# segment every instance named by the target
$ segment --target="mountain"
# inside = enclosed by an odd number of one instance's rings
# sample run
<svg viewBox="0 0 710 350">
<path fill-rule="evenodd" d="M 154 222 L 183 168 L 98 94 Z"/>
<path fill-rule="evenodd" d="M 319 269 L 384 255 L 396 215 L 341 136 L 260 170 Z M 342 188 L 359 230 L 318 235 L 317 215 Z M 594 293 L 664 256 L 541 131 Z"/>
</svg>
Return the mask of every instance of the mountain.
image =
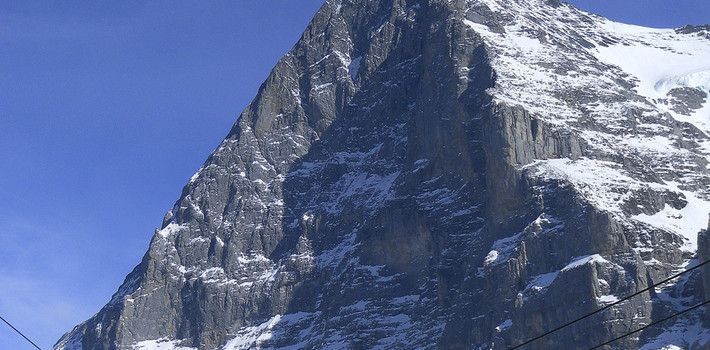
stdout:
<svg viewBox="0 0 710 350">
<path fill-rule="evenodd" d="M 292 50 L 279 61 L 224 140 L 191 179 L 153 237 L 142 261 L 128 276 L 104 308 L 61 338 L 53 349 L 375 349 L 507 349 L 709 259 L 707 232 L 710 209 L 710 29 L 707 25 L 655 30 L 616 23 L 554 0 L 329 0 L 323 5 Z M 710 299 L 710 268 L 692 272 L 534 342 L 527 349 L 588 349 Z M 609 344 L 608 349 L 710 348 L 707 311 L 703 307 Z"/>
</svg>

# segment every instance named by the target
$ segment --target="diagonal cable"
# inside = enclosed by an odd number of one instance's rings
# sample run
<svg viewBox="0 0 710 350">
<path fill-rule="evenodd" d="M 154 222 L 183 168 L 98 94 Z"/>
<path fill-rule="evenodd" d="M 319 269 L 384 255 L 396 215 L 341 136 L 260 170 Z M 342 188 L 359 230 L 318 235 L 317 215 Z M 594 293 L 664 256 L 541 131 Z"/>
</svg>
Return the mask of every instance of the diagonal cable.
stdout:
<svg viewBox="0 0 710 350">
<path fill-rule="evenodd" d="M 1 320 L 14 330 L 16 332 L 19 334 L 26 340 L 39 350 L 43 350 L 33 342 L 26 336 L 11 324 L 6 320 L 2 317 L 0 315 L 0 320 Z"/>
<path fill-rule="evenodd" d="M 576 319 L 540 335 L 526 341 L 516 346 L 508 349 L 512 350 L 520 348 L 542 338 L 578 322 L 621 303 L 638 295 L 648 291 L 658 286 L 666 283 L 684 274 L 692 271 L 710 263 L 710 260 L 704 262 L 665 279 L 659 282 L 619 300 L 597 310 Z"/>
<path fill-rule="evenodd" d="M 591 348 L 588 350 L 593 350 L 609 344 L 626 337 L 639 332 L 645 329 L 666 321 L 676 317 L 687 312 L 691 311 L 710 303 L 710 300 L 707 301 L 676 313 L 672 315 L 655 322 L 651 323 L 636 330 L 628 333 Z"/>
</svg>

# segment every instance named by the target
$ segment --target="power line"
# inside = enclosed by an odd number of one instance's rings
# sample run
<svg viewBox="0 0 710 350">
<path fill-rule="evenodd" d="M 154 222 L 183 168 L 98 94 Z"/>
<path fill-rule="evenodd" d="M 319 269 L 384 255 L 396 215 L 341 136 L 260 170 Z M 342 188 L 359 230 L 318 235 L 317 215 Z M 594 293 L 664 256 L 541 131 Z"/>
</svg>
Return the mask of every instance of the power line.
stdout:
<svg viewBox="0 0 710 350">
<path fill-rule="evenodd" d="M 11 324 L 6 320 L 2 317 L 0 315 L 0 320 L 1 320 L 5 323 L 15 331 L 19 334 L 26 340 L 39 350 L 43 350 L 33 342 L 26 336 Z"/>
<path fill-rule="evenodd" d="M 508 349 L 512 350 L 520 348 L 542 338 L 578 322 L 621 303 L 638 295 L 648 291 L 658 286 L 666 283 L 684 274 L 699 268 L 704 265 L 710 263 L 710 260 L 704 262 L 665 279 L 644 289 L 639 291 L 599 309 L 569 322 L 518 345 Z"/>
<path fill-rule="evenodd" d="M 670 316 L 642 327 L 632 332 L 623 335 L 613 339 L 604 343 L 591 348 L 588 350 L 593 350 L 609 344 L 626 337 L 639 332 L 647 328 L 651 327 L 680 315 L 698 308 L 710 303 L 710 300 L 707 301 L 684 310 L 676 313 Z"/>
</svg>

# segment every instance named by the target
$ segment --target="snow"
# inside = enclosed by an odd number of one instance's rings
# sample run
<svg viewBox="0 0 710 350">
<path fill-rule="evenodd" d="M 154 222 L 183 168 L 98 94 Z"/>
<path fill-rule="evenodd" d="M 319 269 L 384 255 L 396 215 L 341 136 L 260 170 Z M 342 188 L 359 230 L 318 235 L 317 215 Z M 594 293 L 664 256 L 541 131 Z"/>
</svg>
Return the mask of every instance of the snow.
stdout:
<svg viewBox="0 0 710 350">
<path fill-rule="evenodd" d="M 710 160 L 710 141 L 698 139 L 699 148 L 682 148 L 680 143 L 687 135 L 676 135 L 665 121 L 666 113 L 676 120 L 691 123 L 710 136 L 710 41 L 699 35 L 678 33 L 672 29 L 655 29 L 618 23 L 563 5 L 550 12 L 542 10 L 533 2 L 520 2 L 504 0 L 483 0 L 490 10 L 501 13 L 500 18 L 511 15 L 511 19 L 501 21 L 504 31 L 494 31 L 486 25 L 465 19 L 461 22 L 482 37 L 490 54 L 491 64 L 497 74 L 496 85 L 488 90 L 495 103 L 521 107 L 553 129 L 558 128 L 574 133 L 587 149 L 612 162 L 587 158 L 539 160 L 532 165 L 542 178 L 567 180 L 590 204 L 627 222 L 626 204 L 643 192 L 650 191 L 682 193 L 690 203 L 679 211 L 668 206 L 656 214 L 635 216 L 632 221 L 648 224 L 684 237 L 686 250 L 696 249 L 696 233 L 707 226 L 707 215 L 710 211 L 709 195 L 701 175 L 694 173 L 698 155 Z M 676 112 L 668 101 L 667 92 L 676 87 L 698 88 L 709 94 L 703 106 L 686 116 Z M 663 171 L 657 174 L 665 180 L 675 178 L 679 186 L 645 178 L 637 172 L 630 173 L 620 159 L 643 159 L 643 166 Z M 494 246 L 488 256 L 487 264 L 495 264 L 505 260 L 506 251 Z M 618 84 L 620 78 L 632 84 L 642 99 L 630 99 L 627 88 Z M 581 91 L 581 97 L 594 96 L 587 102 L 569 98 L 568 92 Z M 635 129 L 630 133 L 628 119 L 635 112 Z M 590 45 L 576 45 L 580 34 Z M 592 122 L 591 126 L 578 123 L 583 116 Z M 573 49 L 562 48 L 555 43 L 573 44 Z"/>
<path fill-rule="evenodd" d="M 238 336 L 228 342 L 222 350 L 233 350 L 250 349 L 254 348 L 257 342 L 267 340 L 271 338 L 273 328 L 278 324 L 281 319 L 281 315 L 276 315 L 267 321 L 262 323 L 259 325 L 250 327 L 246 327 L 240 330 Z"/>
<path fill-rule="evenodd" d="M 221 282 L 225 280 L 225 274 L 224 270 L 220 267 L 213 267 L 203 271 L 200 276 L 204 283 L 217 283 Z"/>
<path fill-rule="evenodd" d="M 304 322 L 308 322 L 314 313 L 298 312 L 297 313 L 282 315 L 277 315 L 258 325 L 244 328 L 237 332 L 237 336 L 230 340 L 221 350 L 235 350 L 260 348 L 262 343 L 271 339 L 281 336 L 283 329 L 289 325 Z M 306 346 L 305 340 L 289 346 L 278 348 L 287 349 L 300 349 Z"/>
<path fill-rule="evenodd" d="M 514 256 L 520 246 L 526 232 L 535 232 L 535 234 L 554 234 L 563 224 L 558 220 L 551 217 L 545 213 L 542 213 L 522 231 L 512 236 L 500 239 L 494 242 L 489 252 L 484 260 L 484 266 L 495 266 L 506 262 Z"/>
<path fill-rule="evenodd" d="M 492 249 L 487 255 L 484 262 L 485 265 L 496 265 L 505 262 L 515 250 L 519 245 L 523 235 L 521 232 L 517 234 L 507 238 L 500 239 L 493 243 Z"/>
<path fill-rule="evenodd" d="M 629 189 L 639 188 L 643 185 L 631 177 L 617 164 L 613 162 L 596 160 L 585 158 L 575 160 L 567 159 L 553 159 L 534 163 L 529 166 L 537 166 L 537 175 L 548 178 L 560 178 L 568 180 L 585 198 L 601 209 L 612 212 L 621 212 L 621 204 L 630 196 Z"/>
<path fill-rule="evenodd" d="M 356 234 L 353 232 L 338 245 L 331 249 L 323 252 L 314 258 L 313 265 L 322 268 L 326 266 L 337 266 L 351 253 L 357 248 L 359 244 L 356 244 Z"/>
<path fill-rule="evenodd" d="M 543 44 L 538 39 L 525 36 L 514 36 L 510 38 L 512 44 L 519 49 L 524 52 L 528 54 L 533 55 L 543 50 L 544 48 Z"/>
<path fill-rule="evenodd" d="M 347 174 L 343 176 L 341 182 L 345 188 L 334 203 L 341 203 L 346 202 L 370 208 L 381 204 L 391 197 L 391 189 L 401 172 L 397 171 L 386 175 L 373 174 L 364 172 L 353 174 Z M 333 213 L 338 210 L 334 209 L 330 209 Z"/>
<path fill-rule="evenodd" d="M 652 215 L 642 214 L 632 216 L 631 219 L 683 236 L 686 242 L 683 249 L 691 252 L 697 250 L 697 233 L 707 227 L 710 210 L 710 202 L 691 191 L 681 189 L 681 184 L 669 181 L 664 184 L 650 183 L 634 179 L 617 164 L 612 162 L 581 158 L 577 160 L 563 159 L 555 159 L 543 161 L 538 161 L 529 167 L 537 167 L 537 174 L 544 177 L 567 179 L 587 199 L 601 209 L 623 215 L 621 206 L 631 195 L 633 190 L 663 190 L 682 194 L 688 202 L 686 206 L 681 209 L 676 209 L 667 204 L 661 211 Z M 656 138 L 650 138 L 648 143 L 638 142 L 629 142 L 640 147 L 653 148 L 661 153 L 667 150 L 661 141 L 655 142 Z"/>
<path fill-rule="evenodd" d="M 329 82 L 321 84 L 319 84 L 314 86 L 313 89 L 312 88 L 314 94 L 318 94 L 322 93 L 327 92 L 328 88 L 332 87 L 333 85 L 333 83 Z"/>
<path fill-rule="evenodd" d="M 641 347 L 640 350 L 654 350 L 658 349 L 673 350 L 689 349 L 694 343 L 700 346 L 691 348 L 702 348 L 703 345 L 707 345 L 710 341 L 710 331 L 703 326 L 701 321 L 690 318 L 683 317 L 674 325 L 667 329 L 650 342 Z"/>
<path fill-rule="evenodd" d="M 524 293 L 530 291 L 538 292 L 549 287 L 561 272 L 565 272 L 590 263 L 607 263 L 609 262 L 598 254 L 589 255 L 573 258 L 570 263 L 558 271 L 555 271 L 539 275 L 532 277 L 530 281 L 523 291 Z M 609 300 L 612 296 L 603 296 L 604 300 Z"/>
<path fill-rule="evenodd" d="M 186 227 L 185 225 L 179 225 L 175 222 L 171 222 L 164 228 L 157 233 L 162 237 L 165 238 L 172 236 L 182 229 Z"/>
<path fill-rule="evenodd" d="M 189 180 L 188 183 L 194 183 L 198 178 L 200 174 L 203 169 L 201 168 L 193 174 Z"/>
<path fill-rule="evenodd" d="M 204 244 L 210 242 L 210 239 L 206 237 L 199 236 L 194 238 L 193 238 L 189 241 L 188 245 L 193 245 L 198 243 L 202 243 Z"/>
<path fill-rule="evenodd" d="M 594 263 L 610 263 L 598 254 L 594 254 L 592 255 L 583 256 L 573 259 L 571 263 L 564 267 L 561 271 L 567 271 L 587 264 Z"/>
<path fill-rule="evenodd" d="M 690 116 L 685 116 L 673 111 L 665 104 L 659 103 L 658 99 L 664 98 L 669 91 L 676 87 L 694 87 L 699 88 L 710 95 L 710 45 L 707 40 L 697 36 L 678 34 L 672 29 L 653 29 L 615 23 L 607 20 L 602 27 L 624 37 L 628 41 L 607 47 L 599 46 L 594 54 L 596 58 L 610 65 L 615 66 L 634 77 L 637 81 L 636 85 L 638 94 L 646 97 L 660 110 L 668 113 L 677 120 L 692 123 L 710 136 L 710 104 L 707 99 L 705 105 Z"/>
<path fill-rule="evenodd" d="M 710 68 L 701 70 L 685 74 L 659 80 L 654 87 L 655 90 L 665 95 L 667 92 L 676 87 L 685 87 L 698 88 L 710 94 Z"/>
<path fill-rule="evenodd" d="M 598 296 L 597 301 L 601 304 L 610 304 L 615 302 L 619 300 L 617 296 L 613 295 L 603 295 L 599 297 Z"/>
<path fill-rule="evenodd" d="M 661 47 L 649 46 L 636 44 L 631 46 L 621 45 L 605 47 L 599 47 L 596 56 L 600 61 L 617 66 L 639 80 L 637 86 L 639 94 L 651 98 L 662 98 L 669 89 L 665 90 L 670 84 L 671 78 L 678 76 L 683 76 L 702 68 L 709 68 L 709 63 L 707 57 L 710 57 L 710 49 L 705 53 L 709 55 L 702 58 L 702 54 L 672 51 Z M 663 45 L 660 41 L 657 45 Z"/>
<path fill-rule="evenodd" d="M 495 328 L 495 329 L 497 332 L 501 332 L 511 327 L 513 323 L 511 319 L 508 319 L 506 320 Z"/>
<path fill-rule="evenodd" d="M 304 213 L 302 216 L 302 221 L 304 222 L 308 222 L 312 220 L 313 220 L 314 216 L 312 213 Z"/>
<path fill-rule="evenodd" d="M 710 46 L 693 36 L 676 34 L 673 30 L 651 29 L 604 21 L 592 25 L 591 30 L 618 40 L 620 44 L 582 49 L 575 58 L 596 59 L 617 68 L 614 72 L 589 72 L 584 61 L 573 62 L 574 68 L 559 73 L 555 68 L 555 63 L 564 61 L 569 53 L 552 44 L 556 39 L 563 43 L 567 38 L 553 37 L 571 30 L 560 23 L 571 23 L 578 13 L 563 5 L 554 16 L 569 17 L 571 21 L 559 21 L 546 16 L 536 23 L 526 18 L 518 18 L 505 28 L 504 34 L 492 32 L 489 27 L 463 19 L 465 24 L 480 34 L 491 47 L 492 64 L 498 75 L 497 86 L 488 90 L 494 101 L 523 106 L 534 116 L 552 125 L 565 127 L 590 143 L 589 147 L 615 155 L 619 149 L 626 148 L 647 154 L 656 154 L 658 158 L 690 152 L 678 149 L 661 125 L 650 124 L 637 126 L 661 130 L 657 135 L 635 135 L 617 139 L 600 131 L 576 130 L 569 126 L 581 116 L 580 111 L 555 95 L 561 88 L 587 90 L 591 96 L 617 84 L 611 80 L 620 70 L 635 78 L 636 90 L 661 112 L 669 112 L 675 119 L 690 122 L 710 134 L 710 102 L 691 116 L 678 115 L 656 100 L 666 97 L 667 92 L 676 87 L 697 87 L 710 93 Z M 642 181 L 615 162 L 586 158 L 539 160 L 530 166 L 538 176 L 567 180 L 584 198 L 600 209 L 623 215 L 622 204 L 637 190 L 670 190 L 684 195 L 689 204 L 679 210 L 668 206 L 653 215 L 642 214 L 631 217 L 635 221 L 681 235 L 686 239 L 685 250 L 697 250 L 697 232 L 706 227 L 710 205 L 699 193 L 681 189 L 681 183 L 651 183 Z M 379 149 L 376 145 L 369 153 L 342 154 L 342 163 L 359 170 L 345 173 L 333 194 L 331 213 L 337 213 L 338 205 L 356 203 L 365 209 L 378 206 L 390 199 L 400 172 L 395 170 L 374 174 L 359 169 L 378 154 Z M 222 350 L 248 349 L 278 337 L 285 324 L 307 320 L 313 314 L 300 313 L 288 315 L 277 315 L 261 323 L 240 329 Z M 315 257 L 306 254 L 292 256 L 311 259 L 317 267 L 341 265 L 344 259 L 350 264 L 352 252 L 356 249 L 355 234 L 350 234 L 337 246 Z M 562 269 L 531 277 L 525 290 L 539 291 L 549 287 L 560 274 L 588 264 L 609 262 L 598 254 L 574 258 Z M 521 233 L 495 241 L 485 259 L 485 266 L 504 263 L 518 248 L 526 233 Z M 280 271 L 263 254 L 237 257 L 240 264 L 256 265 L 262 268 L 254 276 L 254 282 L 248 281 L 240 285 L 247 286 L 259 281 L 273 281 Z M 590 116 L 611 121 L 623 119 L 634 102 L 589 105 Z M 707 330 L 700 329 L 678 336 L 680 330 L 665 332 L 652 348 L 677 349 L 687 345 L 687 334 L 703 334 L 705 340 L 710 339 Z M 375 321 L 398 331 L 395 337 L 405 336 L 402 330 L 414 327 L 410 316 L 400 312 L 394 312 Z M 451 189 L 440 188 L 418 198 L 434 207 L 454 202 L 456 193 Z M 135 350 L 193 350 L 179 345 L 178 341 L 161 339 L 139 342 Z M 339 59 L 353 81 L 357 76 L 363 57 L 351 58 L 337 50 L 322 58 Z M 214 267 L 203 271 L 198 275 L 208 283 L 226 280 L 224 269 Z M 526 6 L 522 3 L 507 3 L 503 0 L 482 0 L 494 11 L 507 11 L 510 6 Z M 274 167 L 260 154 L 255 154 L 254 170 L 272 171 Z M 184 227 L 171 223 L 158 233 L 165 239 L 176 234 Z M 381 266 L 361 266 L 356 266 L 380 281 L 390 277 L 380 277 Z M 323 164 L 304 163 L 289 176 L 307 174 Z M 411 304 L 419 301 L 419 295 L 392 298 L 392 304 Z M 365 311 L 370 302 L 359 301 L 342 309 L 348 311 Z M 305 222 L 311 222 L 322 211 L 306 211 L 300 218 Z M 553 40 L 542 41 L 534 35 L 537 24 Z M 332 82 L 314 86 L 314 92 L 326 93 L 332 89 Z M 615 295 L 602 295 L 597 298 L 598 303 L 609 303 L 619 300 Z M 547 228 L 552 223 L 542 214 L 533 224 Z M 322 342 L 324 348 L 345 347 L 336 339 Z M 419 159 L 414 163 L 415 171 L 428 167 L 429 159 Z M 509 318 L 494 329 L 501 332 L 514 325 Z M 471 215 L 471 209 L 460 209 L 453 216 Z M 268 183 L 255 177 L 253 184 L 266 188 Z M 189 181 L 194 183 L 203 169 L 199 169 Z M 307 346 L 297 338 L 294 348 Z M 461 67 L 462 78 L 467 76 L 469 68 Z M 283 207 L 283 201 L 275 200 L 275 204 Z M 243 171 L 238 176 L 247 177 Z"/>
<path fill-rule="evenodd" d="M 691 123 L 703 131 L 706 135 L 710 135 L 710 103 L 706 102 L 703 107 L 702 107 L 689 116 L 686 116 L 675 113 L 670 114 L 678 121 Z M 710 94 L 706 99 L 706 101 L 710 101 Z M 706 150 L 705 150 L 707 155 L 707 148 Z"/>
<path fill-rule="evenodd" d="M 536 292 L 549 287 L 559 274 L 559 271 L 543 274 L 533 277 L 531 282 L 528 284 L 524 290 L 524 292 L 530 290 L 536 291 Z"/>
<path fill-rule="evenodd" d="M 153 340 L 149 340 L 143 341 L 138 343 L 133 346 L 132 350 L 197 350 L 197 348 L 185 347 L 179 345 L 180 341 L 172 341 L 164 338 L 162 339 Z"/>
<path fill-rule="evenodd" d="M 487 255 L 484 261 L 484 265 L 488 265 L 494 262 L 498 259 L 499 254 L 498 251 L 494 250 L 491 250 Z"/>
<path fill-rule="evenodd" d="M 673 144 L 672 140 L 665 136 L 657 135 L 646 137 L 642 136 L 633 138 L 624 138 L 623 143 L 628 146 L 636 149 L 642 152 L 654 152 L 660 154 L 669 154 L 683 152 L 682 150 L 678 150 Z"/>
<path fill-rule="evenodd" d="M 429 165 L 430 162 L 428 158 L 423 158 L 414 162 L 415 169 L 412 171 L 415 172 L 419 171 Z"/>
<path fill-rule="evenodd" d="M 241 255 L 237 257 L 237 261 L 241 264 L 249 264 L 257 262 L 271 262 L 271 260 L 267 258 L 267 257 L 260 253 L 253 253 L 249 255 L 239 254 Z"/>
<path fill-rule="evenodd" d="M 406 296 L 397 297 L 393 299 L 392 300 L 393 303 L 398 304 L 409 304 L 414 303 L 419 301 L 421 297 L 420 295 L 404 295 Z"/>
<path fill-rule="evenodd" d="M 563 24 L 578 14 L 566 7 L 562 7 L 552 16 L 544 13 L 539 21 L 517 16 L 506 25 L 504 34 L 492 31 L 488 26 L 465 19 L 462 22 L 481 35 L 488 44 L 493 66 L 497 74 L 496 86 L 488 90 L 494 98 L 494 102 L 507 104 L 511 106 L 520 105 L 533 114 L 542 118 L 551 123 L 560 123 L 566 120 L 573 120 L 579 118 L 579 113 L 571 108 L 567 103 L 556 96 L 562 85 L 570 89 L 582 88 L 597 92 L 604 89 L 610 82 L 610 78 L 601 85 L 598 77 L 589 77 L 583 72 L 564 71 L 554 68 L 561 63 L 575 58 L 567 52 L 562 51 L 548 40 L 542 42 L 535 32 L 566 33 L 578 30 Z M 499 1 L 487 0 L 487 4 L 502 11 L 509 11 L 513 13 L 535 13 L 537 9 L 532 4 L 512 1 Z M 554 17 L 564 18 L 558 21 Z M 565 41 L 570 39 L 560 38 Z"/>
<path fill-rule="evenodd" d="M 482 2 L 486 4 L 492 11 L 497 12 L 503 11 L 504 9 L 505 8 L 501 7 L 496 0 L 483 0 Z"/>
<path fill-rule="evenodd" d="M 667 204 L 664 209 L 654 215 L 640 214 L 631 218 L 655 227 L 678 234 L 685 238 L 684 250 L 691 252 L 697 251 L 697 237 L 699 232 L 707 228 L 710 211 L 710 202 L 697 197 L 693 192 L 680 190 L 677 183 L 669 182 L 667 184 L 673 191 L 682 193 L 688 203 L 681 209 L 676 209 Z"/>
</svg>

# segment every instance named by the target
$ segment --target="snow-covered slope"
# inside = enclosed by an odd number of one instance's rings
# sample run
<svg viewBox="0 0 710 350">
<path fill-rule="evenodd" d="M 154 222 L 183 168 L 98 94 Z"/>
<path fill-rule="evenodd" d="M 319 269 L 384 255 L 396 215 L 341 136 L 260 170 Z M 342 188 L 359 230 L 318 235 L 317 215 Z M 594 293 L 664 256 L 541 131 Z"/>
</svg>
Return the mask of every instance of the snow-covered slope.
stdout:
<svg viewBox="0 0 710 350">
<path fill-rule="evenodd" d="M 707 228 L 710 211 L 710 179 L 708 175 L 710 152 L 710 28 L 688 26 L 677 29 L 654 29 L 618 23 L 579 10 L 567 4 L 548 1 L 483 0 L 471 2 L 464 23 L 484 37 L 491 54 L 491 63 L 498 77 L 496 86 L 488 90 L 496 102 L 521 106 L 538 123 L 547 123 L 550 129 L 572 134 L 585 150 L 564 158 L 523 161 L 519 166 L 537 177 L 562 180 L 574 187 L 577 193 L 598 209 L 612 214 L 628 231 L 641 232 L 659 230 L 673 234 L 681 239 L 686 261 L 696 255 L 699 232 Z M 710 332 L 700 324 L 697 315 L 680 321 L 642 348 L 658 348 L 668 344 L 686 348 L 710 342 Z M 654 255 L 664 250 L 640 234 L 633 244 L 649 267 L 659 263 Z M 537 278 L 547 287 L 558 272 L 550 272 Z M 671 307 L 679 311 L 693 303 L 687 298 Z M 509 250 L 514 238 L 522 244 L 524 236 L 502 239 Z M 670 288 L 684 289 L 681 283 Z"/>
<path fill-rule="evenodd" d="M 498 76 L 497 85 L 489 91 L 496 101 L 521 106 L 535 118 L 571 132 L 590 149 L 593 156 L 570 159 L 539 160 L 525 166 L 537 168 L 542 176 L 567 178 L 598 207 L 675 233 L 685 238 L 687 251 L 695 251 L 698 232 L 707 227 L 710 202 L 706 167 L 710 149 L 710 40 L 706 30 L 653 29 L 617 23 L 579 10 L 567 4 L 545 6 L 546 1 L 485 0 L 471 3 L 474 14 L 484 4 L 492 12 L 487 16 L 476 15 L 480 23 L 464 18 L 466 24 L 484 37 L 492 53 L 492 64 Z M 639 191 L 672 192 L 684 197 L 688 204 L 679 209 L 667 205 L 661 209 L 624 207 Z M 633 158 L 640 162 L 636 169 L 625 169 L 623 162 Z M 492 16 L 504 19 L 494 27 L 487 24 Z M 668 116 L 681 123 L 686 122 L 697 128 L 670 122 Z"/>
</svg>

